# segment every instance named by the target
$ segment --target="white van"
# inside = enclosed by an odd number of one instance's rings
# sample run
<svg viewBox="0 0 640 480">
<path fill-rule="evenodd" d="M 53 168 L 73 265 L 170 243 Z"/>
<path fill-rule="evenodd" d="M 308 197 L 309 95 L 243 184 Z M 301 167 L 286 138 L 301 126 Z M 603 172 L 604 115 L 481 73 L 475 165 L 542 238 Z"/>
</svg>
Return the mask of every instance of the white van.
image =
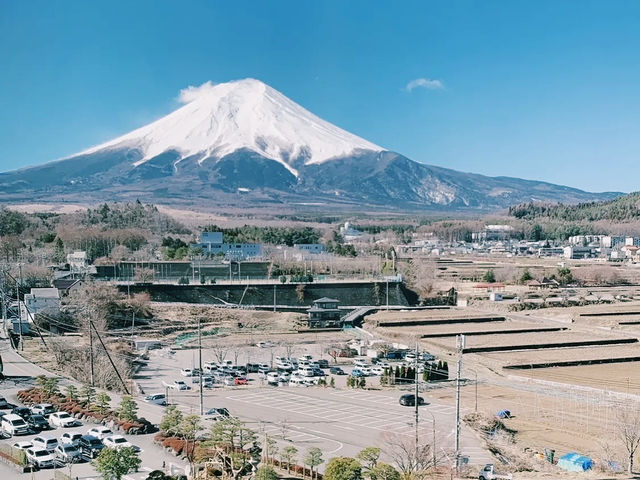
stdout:
<svg viewBox="0 0 640 480">
<path fill-rule="evenodd" d="M 15 414 L 8 414 L 2 417 L 1 426 L 2 431 L 9 434 L 13 436 L 18 435 L 25 435 L 31 433 L 28 424 L 19 416 Z"/>
<path fill-rule="evenodd" d="M 302 376 L 305 377 L 313 377 L 314 375 L 314 369 L 310 367 L 303 366 L 298 369 L 298 373 Z"/>
</svg>

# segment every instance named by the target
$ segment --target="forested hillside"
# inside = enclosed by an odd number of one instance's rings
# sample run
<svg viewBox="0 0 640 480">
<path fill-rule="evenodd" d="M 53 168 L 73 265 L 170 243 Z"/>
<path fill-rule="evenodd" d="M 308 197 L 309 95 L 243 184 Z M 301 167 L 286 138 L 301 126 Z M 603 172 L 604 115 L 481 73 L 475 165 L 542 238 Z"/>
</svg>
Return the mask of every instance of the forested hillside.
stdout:
<svg viewBox="0 0 640 480">
<path fill-rule="evenodd" d="M 532 203 L 520 204 L 509 208 L 509 215 L 524 220 L 558 220 L 574 222 L 609 220 L 615 222 L 630 222 L 640 219 L 640 192 L 635 192 L 610 201 L 582 203 L 575 205 Z"/>
</svg>

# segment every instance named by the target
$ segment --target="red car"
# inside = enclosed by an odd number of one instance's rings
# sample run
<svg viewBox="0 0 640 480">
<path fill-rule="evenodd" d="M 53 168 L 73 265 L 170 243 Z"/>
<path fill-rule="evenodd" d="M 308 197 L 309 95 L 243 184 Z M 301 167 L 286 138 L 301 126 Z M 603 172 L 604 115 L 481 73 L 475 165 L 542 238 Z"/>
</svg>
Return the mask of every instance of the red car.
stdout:
<svg viewBox="0 0 640 480">
<path fill-rule="evenodd" d="M 234 380 L 234 385 L 247 385 L 248 383 L 247 378 L 245 377 L 236 377 Z"/>
</svg>

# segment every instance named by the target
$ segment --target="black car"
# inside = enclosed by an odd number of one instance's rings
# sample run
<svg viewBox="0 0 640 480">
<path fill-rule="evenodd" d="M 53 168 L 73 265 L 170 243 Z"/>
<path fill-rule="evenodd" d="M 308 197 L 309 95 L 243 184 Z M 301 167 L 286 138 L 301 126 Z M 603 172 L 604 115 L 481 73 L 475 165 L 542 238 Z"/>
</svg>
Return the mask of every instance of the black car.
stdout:
<svg viewBox="0 0 640 480">
<path fill-rule="evenodd" d="M 45 417 L 41 415 L 31 415 L 25 419 L 30 428 L 36 431 L 48 430 L 52 428 L 51 426 Z"/>
<path fill-rule="evenodd" d="M 324 369 L 329 368 L 329 364 L 328 360 L 324 359 L 319 359 L 317 361 L 319 368 L 320 368 Z"/>
<path fill-rule="evenodd" d="M 259 369 L 259 364 L 253 363 L 247 363 L 246 366 L 246 372 L 249 373 L 257 373 Z"/>
<path fill-rule="evenodd" d="M 100 439 L 91 435 L 83 435 L 78 441 L 78 447 L 82 455 L 90 459 L 92 459 L 96 457 L 104 447 L 104 446 Z"/>
<path fill-rule="evenodd" d="M 11 411 L 12 414 L 16 414 L 22 418 L 26 421 L 32 415 L 31 410 L 27 407 L 14 407 Z"/>
<path fill-rule="evenodd" d="M 414 394 L 406 394 L 401 396 L 399 400 L 399 404 L 403 406 L 415 406 L 415 398 L 416 398 Z M 418 396 L 418 405 L 426 405 L 424 398 L 420 396 Z"/>
<path fill-rule="evenodd" d="M 342 368 L 338 367 L 331 367 L 329 371 L 330 371 L 331 374 L 338 375 L 345 375 L 346 373 Z"/>
</svg>

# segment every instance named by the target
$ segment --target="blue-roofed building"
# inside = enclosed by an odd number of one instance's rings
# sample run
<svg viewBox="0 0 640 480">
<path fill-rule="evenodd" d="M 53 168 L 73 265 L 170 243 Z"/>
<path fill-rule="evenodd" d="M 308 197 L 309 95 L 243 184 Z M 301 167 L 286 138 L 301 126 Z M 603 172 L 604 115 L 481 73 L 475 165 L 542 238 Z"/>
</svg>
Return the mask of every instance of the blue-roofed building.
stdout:
<svg viewBox="0 0 640 480">
<path fill-rule="evenodd" d="M 190 245 L 195 248 L 201 248 L 205 254 L 223 256 L 227 259 L 232 260 L 244 260 L 250 258 L 256 258 L 262 256 L 262 246 L 258 244 L 238 243 L 224 243 L 223 232 L 202 232 L 200 236 L 200 243 Z"/>
</svg>

